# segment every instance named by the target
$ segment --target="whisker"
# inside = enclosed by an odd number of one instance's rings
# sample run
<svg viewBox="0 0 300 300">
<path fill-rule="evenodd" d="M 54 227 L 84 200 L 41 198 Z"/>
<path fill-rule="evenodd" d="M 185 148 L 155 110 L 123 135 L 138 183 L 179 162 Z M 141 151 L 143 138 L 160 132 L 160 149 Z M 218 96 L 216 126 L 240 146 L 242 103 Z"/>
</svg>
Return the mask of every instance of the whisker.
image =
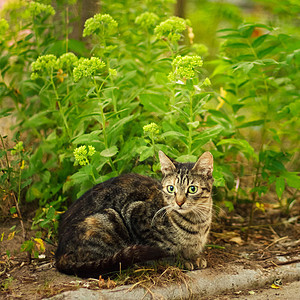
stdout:
<svg viewBox="0 0 300 300">
<path fill-rule="evenodd" d="M 207 219 L 207 218 L 210 213 L 209 210 L 210 212 L 210 207 L 207 207 L 207 211 L 205 211 L 204 212 L 203 207 L 195 207 L 193 211 L 193 212 L 199 219 L 203 221 L 203 220 Z"/>
<path fill-rule="evenodd" d="M 153 226 L 155 218 L 162 212 L 164 212 L 161 217 L 162 218 L 164 218 L 166 215 L 169 209 L 171 209 L 171 205 L 169 205 L 164 207 L 163 207 L 156 212 L 153 217 L 151 221 L 151 226 Z"/>
</svg>

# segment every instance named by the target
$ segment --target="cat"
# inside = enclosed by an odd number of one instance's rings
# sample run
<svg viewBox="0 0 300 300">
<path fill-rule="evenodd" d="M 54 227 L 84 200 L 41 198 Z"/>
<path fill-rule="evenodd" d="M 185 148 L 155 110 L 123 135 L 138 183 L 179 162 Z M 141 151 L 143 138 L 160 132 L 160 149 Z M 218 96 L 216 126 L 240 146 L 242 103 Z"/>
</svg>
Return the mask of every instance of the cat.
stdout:
<svg viewBox="0 0 300 300">
<path fill-rule="evenodd" d="M 206 242 L 210 228 L 212 216 L 212 199 L 211 194 L 213 182 L 213 158 L 210 152 L 205 152 L 196 163 L 180 163 L 173 160 L 159 150 L 159 157 L 163 178 L 161 182 L 146 176 L 135 174 L 127 174 L 112 178 L 95 186 L 73 203 L 63 216 L 59 225 L 59 238 L 58 247 L 55 255 L 57 269 L 61 272 L 82 277 L 96 277 L 127 268 L 136 263 L 168 257 L 180 257 L 185 267 L 190 270 L 206 267 L 206 260 L 202 258 L 201 253 Z"/>
</svg>

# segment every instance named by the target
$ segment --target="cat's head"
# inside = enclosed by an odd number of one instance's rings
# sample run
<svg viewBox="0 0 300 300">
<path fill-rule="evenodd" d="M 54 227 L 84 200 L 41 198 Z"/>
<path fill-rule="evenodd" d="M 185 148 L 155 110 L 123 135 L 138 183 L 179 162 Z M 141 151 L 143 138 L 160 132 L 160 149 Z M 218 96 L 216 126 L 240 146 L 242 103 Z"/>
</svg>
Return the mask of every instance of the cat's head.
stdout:
<svg viewBox="0 0 300 300">
<path fill-rule="evenodd" d="M 213 181 L 212 175 L 213 167 L 213 156 L 209 151 L 201 155 L 196 163 L 179 163 L 171 159 L 161 151 L 159 151 L 159 157 L 163 176 L 162 183 L 163 193 L 166 204 L 169 208 L 174 209 L 182 213 L 189 212 L 193 210 L 197 210 L 202 209 L 210 212 L 212 204 L 211 194 Z"/>
</svg>

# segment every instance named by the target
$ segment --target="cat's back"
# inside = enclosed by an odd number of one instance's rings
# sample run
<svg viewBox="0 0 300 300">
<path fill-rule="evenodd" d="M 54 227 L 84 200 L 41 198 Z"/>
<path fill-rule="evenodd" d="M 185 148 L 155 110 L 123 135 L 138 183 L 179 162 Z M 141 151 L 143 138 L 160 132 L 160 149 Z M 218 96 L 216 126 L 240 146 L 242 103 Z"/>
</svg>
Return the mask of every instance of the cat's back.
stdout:
<svg viewBox="0 0 300 300">
<path fill-rule="evenodd" d="M 152 178 L 139 174 L 129 173 L 112 178 L 96 185 L 84 194 L 72 204 L 62 218 L 60 224 L 60 231 L 67 226 L 75 226 L 89 216 L 93 214 L 101 212 L 107 209 L 111 208 L 120 213 L 124 206 L 130 205 L 131 203 L 141 201 L 151 202 L 160 197 L 161 186 L 160 182 Z"/>
</svg>

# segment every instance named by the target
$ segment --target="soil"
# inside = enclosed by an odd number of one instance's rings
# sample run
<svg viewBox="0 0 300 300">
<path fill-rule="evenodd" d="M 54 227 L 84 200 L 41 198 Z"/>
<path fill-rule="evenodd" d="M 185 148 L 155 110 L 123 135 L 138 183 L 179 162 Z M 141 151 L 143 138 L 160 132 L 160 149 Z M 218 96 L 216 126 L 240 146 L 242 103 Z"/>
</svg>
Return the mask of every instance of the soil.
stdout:
<svg viewBox="0 0 300 300">
<path fill-rule="evenodd" d="M 83 279 L 65 275 L 58 272 L 55 267 L 54 256 L 55 246 L 44 243 L 46 247 L 45 252 L 40 249 L 41 256 L 29 261 L 27 253 L 20 252 L 20 248 L 23 242 L 22 232 L 19 220 L 9 219 L 0 224 L 0 299 L 40 299 L 52 296 L 67 291 L 81 288 L 96 289 L 111 288 L 123 284 L 134 284 L 139 287 L 139 282 L 155 284 L 165 284 L 173 280 L 185 280 L 186 273 L 175 267 L 171 267 L 163 263 L 158 265 L 154 268 L 147 266 L 136 266 L 130 271 L 111 279 Z M 258 264 L 264 268 L 269 268 L 278 265 L 292 263 L 293 257 L 300 254 L 300 198 L 287 216 L 282 216 L 279 210 L 270 205 L 264 212 L 255 211 L 252 229 L 247 230 L 247 217 L 249 213 L 246 208 L 237 209 L 233 214 L 229 214 L 216 218 L 210 236 L 209 244 L 204 253 L 208 263 L 208 268 L 213 273 L 220 269 L 225 270 L 228 264 L 241 264 L 246 268 L 257 268 Z M 31 221 L 24 221 L 27 232 L 27 238 L 36 234 L 30 231 Z M 232 297 L 238 296 L 233 293 Z"/>
</svg>

